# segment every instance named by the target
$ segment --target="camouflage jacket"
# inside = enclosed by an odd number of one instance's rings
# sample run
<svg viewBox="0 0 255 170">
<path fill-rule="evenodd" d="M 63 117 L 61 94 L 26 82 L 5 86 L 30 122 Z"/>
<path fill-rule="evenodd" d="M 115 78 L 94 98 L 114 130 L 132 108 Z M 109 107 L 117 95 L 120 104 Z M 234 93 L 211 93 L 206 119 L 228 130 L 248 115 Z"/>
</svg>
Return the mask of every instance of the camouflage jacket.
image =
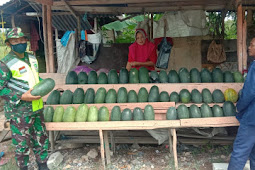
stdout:
<svg viewBox="0 0 255 170">
<path fill-rule="evenodd" d="M 17 57 L 13 52 L 10 52 L 9 54 L 4 57 L 0 63 L 0 97 L 2 97 L 5 101 L 4 109 L 5 113 L 5 118 L 10 119 L 14 117 L 24 117 L 43 112 L 42 111 L 42 109 L 35 112 L 32 111 L 32 102 L 25 101 L 21 100 L 21 97 L 23 93 L 7 86 L 7 84 L 10 80 L 12 78 L 12 74 L 10 70 L 7 66 L 6 63 L 15 57 L 19 59 L 18 55 Z M 21 61 L 23 61 L 30 65 L 27 53 L 25 53 L 25 58 Z M 20 82 L 28 84 L 28 82 L 16 79 L 13 79 L 19 82 Z M 17 84 L 14 85 L 21 87 L 19 88 L 26 89 Z"/>
</svg>

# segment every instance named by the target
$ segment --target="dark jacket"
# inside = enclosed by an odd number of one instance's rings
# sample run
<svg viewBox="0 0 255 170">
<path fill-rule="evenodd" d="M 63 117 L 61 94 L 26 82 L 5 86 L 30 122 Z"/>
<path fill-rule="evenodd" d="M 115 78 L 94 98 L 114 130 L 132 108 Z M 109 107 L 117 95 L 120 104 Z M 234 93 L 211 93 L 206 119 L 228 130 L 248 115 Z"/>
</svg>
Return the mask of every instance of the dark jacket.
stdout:
<svg viewBox="0 0 255 170">
<path fill-rule="evenodd" d="M 238 101 L 237 104 L 237 116 L 236 116 L 240 123 L 244 124 L 249 125 L 255 126 L 255 61 L 253 61 L 248 71 L 248 73 L 243 87 L 241 96 Z"/>
</svg>

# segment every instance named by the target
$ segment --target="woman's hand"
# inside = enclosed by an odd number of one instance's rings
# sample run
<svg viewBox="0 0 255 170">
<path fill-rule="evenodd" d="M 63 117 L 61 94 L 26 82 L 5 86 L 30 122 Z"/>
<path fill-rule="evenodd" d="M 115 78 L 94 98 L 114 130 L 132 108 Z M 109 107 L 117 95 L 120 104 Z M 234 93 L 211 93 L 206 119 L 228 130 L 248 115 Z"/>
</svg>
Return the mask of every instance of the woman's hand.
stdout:
<svg viewBox="0 0 255 170">
<path fill-rule="evenodd" d="M 129 72 L 132 67 L 130 62 L 127 62 L 126 68 Z"/>
<path fill-rule="evenodd" d="M 27 101 L 31 101 L 40 99 L 42 97 L 40 96 L 35 96 L 31 95 L 31 91 L 34 89 L 29 89 L 28 91 L 21 96 L 21 100 Z"/>
</svg>

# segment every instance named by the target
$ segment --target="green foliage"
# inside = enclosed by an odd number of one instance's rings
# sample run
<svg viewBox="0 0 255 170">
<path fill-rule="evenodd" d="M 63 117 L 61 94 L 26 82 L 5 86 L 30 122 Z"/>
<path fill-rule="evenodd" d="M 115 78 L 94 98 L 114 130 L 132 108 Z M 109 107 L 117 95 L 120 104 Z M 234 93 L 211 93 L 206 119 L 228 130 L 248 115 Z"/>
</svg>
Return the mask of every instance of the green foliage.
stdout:
<svg viewBox="0 0 255 170">
<path fill-rule="evenodd" d="M 222 37 L 223 32 L 222 31 L 222 13 L 220 12 L 207 12 L 207 25 L 209 28 L 209 30 L 210 34 L 215 36 L 215 38 L 219 38 Z M 237 37 L 237 19 L 236 14 L 237 13 L 228 11 L 224 20 L 224 39 L 236 39 Z"/>
<path fill-rule="evenodd" d="M 102 27 L 102 31 L 115 29 L 113 30 L 118 31 L 118 34 L 115 40 L 115 43 L 133 43 L 135 40 L 135 35 L 134 37 L 136 27 L 138 22 L 144 21 L 145 16 L 147 18 L 150 16 L 146 15 L 138 15 L 140 16 L 136 16 L 121 22 L 120 21 L 116 21 L 105 25 Z M 157 21 L 164 15 L 162 14 L 154 14 L 153 17 L 154 20 Z M 128 15 L 124 15 L 125 17 L 129 17 Z M 113 42 L 108 42 L 111 43 Z"/>
</svg>

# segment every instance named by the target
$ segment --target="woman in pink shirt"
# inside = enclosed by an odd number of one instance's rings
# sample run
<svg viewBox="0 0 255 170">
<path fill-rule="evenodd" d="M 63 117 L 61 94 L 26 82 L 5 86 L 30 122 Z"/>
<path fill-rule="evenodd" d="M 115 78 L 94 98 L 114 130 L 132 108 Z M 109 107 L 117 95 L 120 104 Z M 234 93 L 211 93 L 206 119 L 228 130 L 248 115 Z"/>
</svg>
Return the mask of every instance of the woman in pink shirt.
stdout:
<svg viewBox="0 0 255 170">
<path fill-rule="evenodd" d="M 144 29 L 136 29 L 135 36 L 136 40 L 133 44 L 129 46 L 129 52 L 128 61 L 126 67 L 127 70 L 130 70 L 131 68 L 135 68 L 139 69 L 141 67 L 145 67 L 149 70 L 155 70 L 155 66 L 157 59 L 156 46 L 151 42 L 147 39 L 147 35 Z"/>
</svg>

